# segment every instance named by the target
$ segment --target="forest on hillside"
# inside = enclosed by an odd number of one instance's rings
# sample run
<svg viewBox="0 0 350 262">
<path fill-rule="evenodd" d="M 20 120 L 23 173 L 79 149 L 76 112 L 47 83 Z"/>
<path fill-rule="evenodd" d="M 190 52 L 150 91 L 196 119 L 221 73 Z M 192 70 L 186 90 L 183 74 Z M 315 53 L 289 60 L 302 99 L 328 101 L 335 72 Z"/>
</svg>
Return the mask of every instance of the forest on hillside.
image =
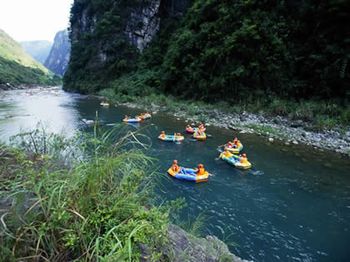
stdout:
<svg viewBox="0 0 350 262">
<path fill-rule="evenodd" d="M 253 101 L 258 98 L 268 100 L 276 97 L 295 101 L 306 100 L 331 100 L 338 104 L 347 105 L 350 97 L 350 32 L 348 28 L 350 21 L 350 6 L 346 0 L 317 1 L 313 0 L 298 1 L 248 0 L 233 1 L 193 0 L 183 16 L 169 16 L 164 12 L 160 13 L 160 30 L 146 49 L 141 52 L 129 42 L 123 31 L 130 16 L 131 10 L 141 1 L 110 1 L 87 0 L 75 2 L 72 8 L 71 21 L 72 26 L 71 33 L 75 38 L 72 48 L 72 58 L 65 80 L 65 89 L 89 93 L 108 87 L 114 87 L 117 93 L 128 95 L 138 95 L 156 92 L 168 94 L 187 99 L 196 99 L 212 102 L 224 101 L 231 102 Z M 76 26 L 84 12 L 95 19 L 96 24 L 89 24 L 91 31 L 77 32 Z M 98 55 L 102 45 L 107 57 L 103 64 L 91 59 Z"/>
</svg>

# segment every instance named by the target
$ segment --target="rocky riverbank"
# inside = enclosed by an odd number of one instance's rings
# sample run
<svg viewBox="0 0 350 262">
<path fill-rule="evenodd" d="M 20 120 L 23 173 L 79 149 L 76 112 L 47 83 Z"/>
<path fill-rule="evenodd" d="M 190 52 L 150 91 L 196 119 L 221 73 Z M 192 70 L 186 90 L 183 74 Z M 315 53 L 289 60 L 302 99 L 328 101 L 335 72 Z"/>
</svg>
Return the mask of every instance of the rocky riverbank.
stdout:
<svg viewBox="0 0 350 262">
<path fill-rule="evenodd" d="M 239 262 L 250 262 L 240 258 L 230 252 L 226 244 L 214 236 L 207 236 L 204 238 L 199 238 L 189 234 L 185 231 L 179 227 L 174 225 L 170 225 L 168 230 L 168 234 L 170 247 L 168 253 L 168 257 L 174 262 L 180 262 L 184 261 L 193 262 L 212 262 L 216 261 Z"/>
<path fill-rule="evenodd" d="M 175 116 L 175 117 L 184 119 L 190 123 L 196 123 L 203 120 L 209 126 L 214 126 L 236 130 L 241 133 L 254 133 L 266 137 L 271 143 L 278 139 L 287 145 L 294 144 L 294 145 L 303 144 L 311 146 L 318 149 L 334 151 L 345 155 L 350 156 L 350 127 L 343 129 L 338 129 L 318 131 L 313 130 L 311 124 L 301 120 L 291 120 L 281 116 L 271 117 L 260 114 L 255 114 L 246 112 L 238 113 L 230 113 L 224 112 L 218 109 L 206 108 L 192 108 L 186 111 L 186 105 L 177 110 L 170 109 L 165 106 L 161 106 L 153 103 L 148 104 L 142 103 L 117 103 L 132 108 L 141 108 L 155 113 L 159 111 L 166 112 Z"/>
<path fill-rule="evenodd" d="M 30 84 L 13 85 L 10 83 L 0 83 L 0 91 L 17 90 L 32 89 L 42 87 L 42 85 Z"/>
</svg>

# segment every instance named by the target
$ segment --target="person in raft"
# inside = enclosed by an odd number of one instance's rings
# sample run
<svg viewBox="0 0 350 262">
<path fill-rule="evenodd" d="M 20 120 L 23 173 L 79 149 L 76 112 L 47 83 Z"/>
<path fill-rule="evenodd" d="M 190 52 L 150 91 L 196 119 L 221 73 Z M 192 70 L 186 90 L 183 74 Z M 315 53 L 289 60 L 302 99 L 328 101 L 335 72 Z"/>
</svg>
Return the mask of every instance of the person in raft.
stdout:
<svg viewBox="0 0 350 262">
<path fill-rule="evenodd" d="M 203 123 L 201 122 L 198 127 L 198 130 L 203 131 L 205 127 Z"/>
<path fill-rule="evenodd" d="M 196 171 L 197 176 L 200 176 L 205 174 L 205 169 L 203 164 L 198 164 Z"/>
<path fill-rule="evenodd" d="M 249 163 L 248 162 L 248 159 L 246 154 L 244 152 L 240 157 L 240 163 L 245 164 Z"/>
<path fill-rule="evenodd" d="M 129 118 L 126 114 L 124 117 L 124 120 L 128 120 Z"/>
<path fill-rule="evenodd" d="M 173 160 L 173 164 L 172 164 L 171 168 L 174 172 L 178 173 L 180 170 L 181 169 L 179 165 L 178 167 L 178 161 L 177 160 Z"/>
<path fill-rule="evenodd" d="M 166 134 L 165 135 L 165 131 L 161 131 L 160 137 L 163 138 L 165 138 Z"/>
<path fill-rule="evenodd" d="M 175 137 L 180 137 L 181 135 L 181 133 L 174 133 L 174 137 L 177 138 Z"/>
<path fill-rule="evenodd" d="M 233 148 L 238 148 L 240 146 L 240 142 L 236 136 L 233 141 Z"/>
<path fill-rule="evenodd" d="M 222 152 L 222 155 L 228 158 L 232 156 L 233 154 L 227 150 L 224 150 L 224 152 Z"/>
<path fill-rule="evenodd" d="M 233 143 L 230 141 L 228 141 L 227 146 L 228 148 L 232 148 L 233 147 Z"/>
<path fill-rule="evenodd" d="M 199 136 L 203 136 L 204 132 L 202 128 L 198 128 L 196 131 L 196 134 Z"/>
</svg>

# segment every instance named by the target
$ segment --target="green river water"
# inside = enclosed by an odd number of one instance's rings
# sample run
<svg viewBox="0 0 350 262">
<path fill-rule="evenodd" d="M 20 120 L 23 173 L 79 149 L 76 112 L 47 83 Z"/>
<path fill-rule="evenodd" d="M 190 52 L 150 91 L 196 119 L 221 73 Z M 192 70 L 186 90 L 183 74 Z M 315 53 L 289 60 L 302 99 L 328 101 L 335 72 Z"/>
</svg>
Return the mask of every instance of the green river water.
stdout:
<svg viewBox="0 0 350 262">
<path fill-rule="evenodd" d="M 321 152 L 305 146 L 287 146 L 277 143 L 269 143 L 265 138 L 250 134 L 239 134 L 230 130 L 208 127 L 207 133 L 213 135 L 206 142 L 193 141 L 187 134 L 185 141 L 179 144 L 161 142 L 156 138 L 162 129 L 168 132 L 183 132 L 186 123 L 169 115 L 157 113 L 152 119 L 137 126 L 130 126 L 130 130 L 142 128 L 142 132 L 151 138 L 152 147 L 146 152 L 158 159 L 155 167 L 164 177 L 157 187 L 157 192 L 165 201 L 182 197 L 186 199 L 187 206 L 179 213 L 184 221 L 193 220 L 202 215 L 206 218 L 203 227 L 204 234 L 212 234 L 217 236 L 228 244 L 232 252 L 246 259 L 257 261 L 350 261 L 350 163 L 349 159 L 330 152 Z M 97 99 L 63 92 L 60 88 L 48 89 L 39 89 L 8 91 L 0 92 L 0 139 L 7 142 L 9 137 L 23 130 L 34 129 L 39 121 L 50 131 L 71 135 L 77 130 L 88 130 L 81 119 L 94 119 L 97 110 L 101 120 L 107 124 L 119 123 L 125 114 L 134 115 L 141 110 L 118 107 L 102 108 Z M 240 171 L 218 159 L 217 147 L 237 135 L 244 145 L 244 149 L 253 165 L 251 171 Z M 181 165 L 191 167 L 201 162 L 213 174 L 208 183 L 194 184 L 173 179 L 166 175 L 166 171 L 173 159 L 178 159 Z"/>
</svg>

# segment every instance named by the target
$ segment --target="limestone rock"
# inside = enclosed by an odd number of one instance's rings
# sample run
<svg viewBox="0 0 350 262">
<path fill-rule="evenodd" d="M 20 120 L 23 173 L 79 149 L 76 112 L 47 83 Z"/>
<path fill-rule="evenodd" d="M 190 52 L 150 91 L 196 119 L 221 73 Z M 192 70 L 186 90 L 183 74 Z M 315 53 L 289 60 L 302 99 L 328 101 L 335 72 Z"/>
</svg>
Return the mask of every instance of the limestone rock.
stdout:
<svg viewBox="0 0 350 262">
<path fill-rule="evenodd" d="M 51 50 L 49 55 L 46 60 L 44 65 L 54 73 L 58 75 L 63 76 L 68 66 L 70 55 L 70 47 L 71 49 L 70 41 L 68 35 L 68 30 L 64 30 L 57 33 L 54 40 L 54 43 Z"/>
</svg>

